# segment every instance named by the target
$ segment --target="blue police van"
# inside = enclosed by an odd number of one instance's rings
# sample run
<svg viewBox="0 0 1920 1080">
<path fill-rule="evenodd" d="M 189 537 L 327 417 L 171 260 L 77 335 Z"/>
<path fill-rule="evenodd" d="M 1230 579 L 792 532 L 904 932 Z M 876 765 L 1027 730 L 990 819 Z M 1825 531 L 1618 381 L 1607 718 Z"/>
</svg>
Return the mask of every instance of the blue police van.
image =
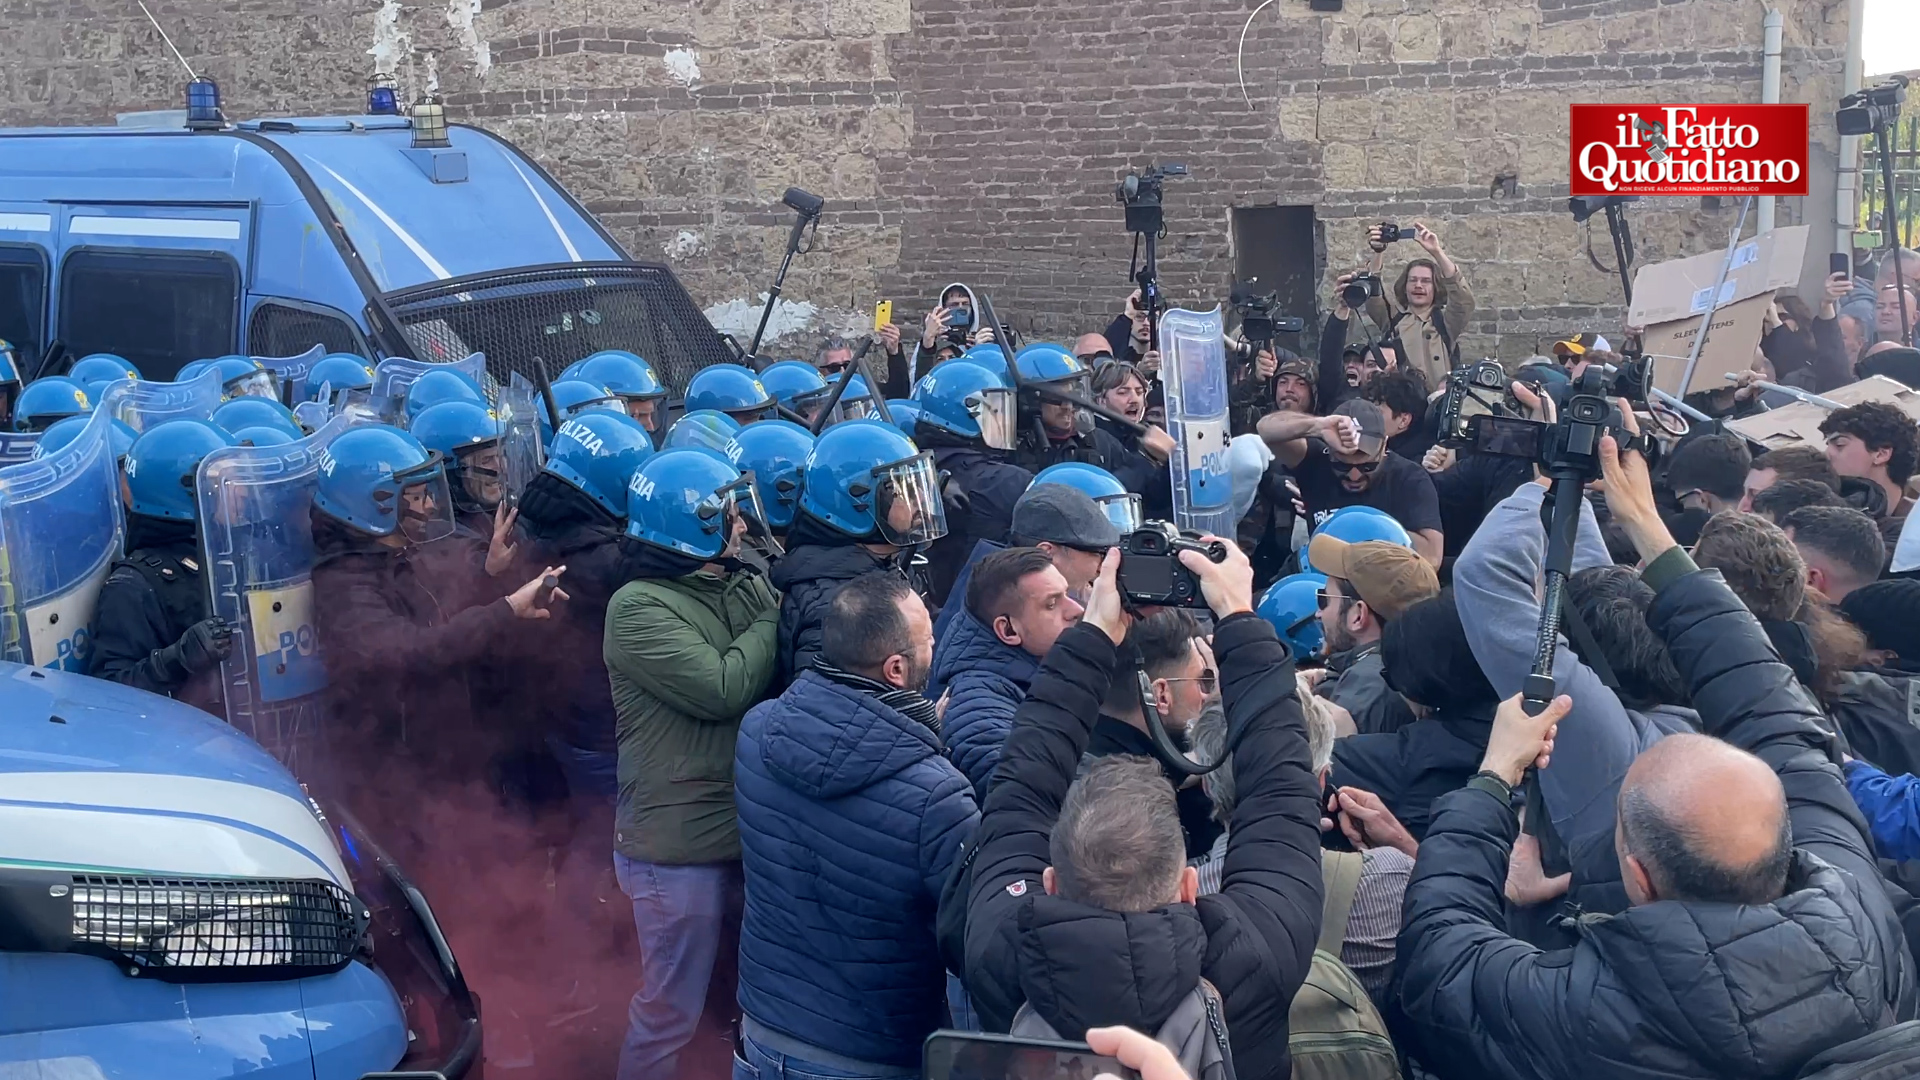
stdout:
<svg viewBox="0 0 1920 1080">
<path fill-rule="evenodd" d="M 378 359 L 458 360 L 479 351 L 502 384 L 513 371 L 534 379 L 536 358 L 556 374 L 566 365 L 603 349 L 628 349 L 648 359 L 676 395 L 694 369 L 735 356 L 666 266 L 632 261 L 608 232 L 530 156 L 481 128 L 446 123 L 437 104 L 400 116 L 390 92 L 374 91 L 368 115 L 225 121 L 211 82 L 189 83 L 186 113 L 147 114 L 117 128 L 0 129 L 0 338 L 14 343 L 25 377 L 59 373 L 70 359 L 106 351 L 129 359 L 150 379 L 167 379 L 191 360 L 225 355 L 294 356 L 316 346 Z"/>
</svg>

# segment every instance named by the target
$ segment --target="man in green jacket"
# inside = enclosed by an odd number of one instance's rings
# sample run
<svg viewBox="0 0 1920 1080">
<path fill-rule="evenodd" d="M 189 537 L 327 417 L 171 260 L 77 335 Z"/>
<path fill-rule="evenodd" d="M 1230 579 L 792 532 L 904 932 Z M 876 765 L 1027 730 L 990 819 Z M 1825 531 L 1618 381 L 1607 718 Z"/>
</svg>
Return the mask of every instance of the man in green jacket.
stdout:
<svg viewBox="0 0 1920 1080">
<path fill-rule="evenodd" d="M 692 1038 L 707 999 L 716 960 L 733 952 L 743 896 L 732 770 L 740 719 L 764 694 L 774 669 L 779 596 L 763 577 L 730 558 L 757 511 L 751 480 L 711 451 L 683 447 L 653 455 L 637 470 L 629 487 L 629 534 L 642 573 L 613 595 L 605 623 L 604 650 L 617 717 L 619 793 L 614 865 L 622 888 L 632 900 L 642 955 L 643 980 L 629 1008 L 629 1028 L 618 1067 L 618 1080 L 658 1080 L 676 1075 L 680 1052 Z"/>
</svg>

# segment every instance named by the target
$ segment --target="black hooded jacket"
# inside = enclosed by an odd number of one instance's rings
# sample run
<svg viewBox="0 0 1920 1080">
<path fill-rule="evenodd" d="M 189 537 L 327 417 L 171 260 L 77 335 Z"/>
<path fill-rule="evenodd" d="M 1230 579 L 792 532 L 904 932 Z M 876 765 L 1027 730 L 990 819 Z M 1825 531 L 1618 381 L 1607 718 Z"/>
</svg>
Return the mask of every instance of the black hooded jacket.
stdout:
<svg viewBox="0 0 1920 1080">
<path fill-rule="evenodd" d="M 1517 822 L 1508 802 L 1476 784 L 1441 798 L 1406 893 L 1405 924 L 1398 945 L 1403 1004 L 1441 1076 L 1484 1078 L 1789 1078 L 1817 1053 L 1914 1016 L 1914 964 L 1878 874 L 1867 829 L 1840 776 L 1833 741 L 1816 704 L 1779 660 L 1761 627 L 1715 573 L 1697 570 L 1677 547 L 1651 564 L 1645 575 L 1658 594 L 1646 616 L 1687 683 L 1704 731 L 1757 755 L 1776 770 L 1785 792 L 1795 849 L 1784 896 L 1763 906 L 1664 901 L 1579 920 L 1574 947 L 1545 954 L 1507 935 L 1502 891 Z"/>
<path fill-rule="evenodd" d="M 979 540 L 1006 543 L 1014 507 L 1032 481 L 1033 474 L 1004 460 L 1004 455 L 984 448 L 977 440 L 968 440 L 922 424 L 915 432 L 916 445 L 933 453 L 936 468 L 948 474 L 946 483 L 963 498 L 947 497 L 948 533 L 931 545 L 927 553 L 930 598 L 936 606 L 945 606 L 954 581 Z"/>
<path fill-rule="evenodd" d="M 1049 837 L 1117 664 L 1117 650 L 1103 631 L 1084 623 L 1066 630 L 1041 664 L 1006 742 L 977 836 L 967 914 L 965 981 L 988 1029 L 1004 1031 L 1023 1000 L 1066 1038 L 1078 1039 L 1091 1026 L 1121 1024 L 1153 1033 L 1203 976 L 1220 992 L 1237 1075 L 1244 1080 L 1276 1080 L 1290 1076 L 1287 1008 L 1304 980 L 1318 935 L 1323 892 L 1319 864 L 1317 783 L 1309 770 L 1305 727 L 1290 658 L 1269 625 L 1250 612 L 1220 620 L 1214 639 L 1240 794 L 1230 825 L 1222 892 L 1140 913 L 1114 913 L 1044 893 L 1041 873 L 1050 864 Z"/>
<path fill-rule="evenodd" d="M 777 636 L 778 654 L 774 677 L 767 694 L 774 697 L 802 671 L 810 668 L 823 647 L 822 627 L 827 607 L 834 592 L 844 583 L 870 571 L 899 568 L 899 559 L 874 554 L 861 545 L 861 541 L 838 532 L 801 510 L 797 512 L 787 540 L 788 550 L 770 572 L 769 581 L 782 595 Z"/>
</svg>

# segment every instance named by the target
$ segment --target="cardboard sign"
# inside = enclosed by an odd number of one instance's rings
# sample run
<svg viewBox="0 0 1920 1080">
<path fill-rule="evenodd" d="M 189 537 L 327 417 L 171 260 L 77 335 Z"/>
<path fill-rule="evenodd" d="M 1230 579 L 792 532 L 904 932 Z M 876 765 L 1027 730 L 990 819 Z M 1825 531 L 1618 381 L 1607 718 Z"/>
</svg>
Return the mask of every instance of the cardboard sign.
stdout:
<svg viewBox="0 0 1920 1080">
<path fill-rule="evenodd" d="M 1723 374 L 1750 368 L 1764 328 L 1765 313 L 1775 290 L 1799 283 L 1810 227 L 1803 225 L 1776 229 L 1736 247 L 1724 281 L 1714 296 L 1726 253 L 1720 250 L 1638 268 L 1634 282 L 1634 302 L 1629 311 L 1629 325 L 1644 327 L 1643 346 L 1655 358 L 1655 385 L 1675 395 L 1727 386 Z M 1713 306 L 1714 315 L 1692 379 L 1685 388 L 1679 385 L 1704 315 Z"/>
<path fill-rule="evenodd" d="M 1796 402 L 1774 410 L 1726 422 L 1727 428 L 1752 442 L 1770 449 L 1800 445 L 1824 447 L 1824 438 L 1817 429 L 1832 411 L 1824 407 L 1802 402 Z M 1820 395 L 1845 406 L 1871 401 L 1888 402 L 1920 423 L 1920 392 L 1882 375 L 1830 390 Z"/>
</svg>

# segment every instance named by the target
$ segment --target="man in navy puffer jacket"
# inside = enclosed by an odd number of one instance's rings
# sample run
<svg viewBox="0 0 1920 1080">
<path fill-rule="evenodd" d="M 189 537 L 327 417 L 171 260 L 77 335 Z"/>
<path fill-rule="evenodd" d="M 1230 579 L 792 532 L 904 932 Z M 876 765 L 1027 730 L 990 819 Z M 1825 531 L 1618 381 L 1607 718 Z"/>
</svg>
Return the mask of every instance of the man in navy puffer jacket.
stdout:
<svg viewBox="0 0 1920 1080">
<path fill-rule="evenodd" d="M 934 937 L 935 914 L 941 889 L 979 819 L 968 780 L 942 755 L 937 708 L 921 693 L 931 666 L 932 630 L 927 608 L 899 574 L 880 570 L 849 581 L 834 594 L 823 617 L 821 657 L 777 699 L 757 706 L 744 717 L 737 744 L 735 783 L 746 892 L 738 972 L 744 1062 L 736 1061 L 735 1079 L 808 1072 L 867 1078 L 917 1077 L 923 1039 L 946 1023 L 945 969 Z"/>
<path fill-rule="evenodd" d="M 1078 621 L 1083 609 L 1069 594 L 1069 585 L 1046 552 L 1036 547 L 1017 547 L 994 552 L 974 565 L 961 612 L 935 651 L 927 696 L 948 695 L 943 721 L 944 740 L 953 761 L 969 779 L 978 800 L 984 801 L 1002 746 L 1037 665 L 1063 631 Z"/>
</svg>

